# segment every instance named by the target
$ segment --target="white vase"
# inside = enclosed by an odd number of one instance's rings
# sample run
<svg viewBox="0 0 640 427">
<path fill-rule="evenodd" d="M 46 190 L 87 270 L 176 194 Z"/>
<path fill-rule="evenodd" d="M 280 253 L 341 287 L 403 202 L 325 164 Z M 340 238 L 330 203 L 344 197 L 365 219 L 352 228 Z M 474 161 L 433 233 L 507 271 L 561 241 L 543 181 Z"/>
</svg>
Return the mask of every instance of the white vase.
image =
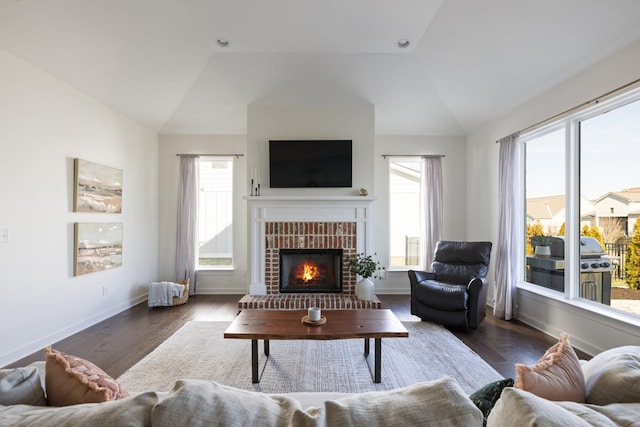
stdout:
<svg viewBox="0 0 640 427">
<path fill-rule="evenodd" d="M 356 298 L 360 300 L 367 301 L 372 301 L 374 298 L 374 282 L 368 278 L 364 278 L 356 284 Z"/>
<path fill-rule="evenodd" d="M 547 258 L 545 257 L 550 257 L 551 253 L 550 248 L 549 246 L 535 246 L 535 255 L 538 257 Z"/>
</svg>

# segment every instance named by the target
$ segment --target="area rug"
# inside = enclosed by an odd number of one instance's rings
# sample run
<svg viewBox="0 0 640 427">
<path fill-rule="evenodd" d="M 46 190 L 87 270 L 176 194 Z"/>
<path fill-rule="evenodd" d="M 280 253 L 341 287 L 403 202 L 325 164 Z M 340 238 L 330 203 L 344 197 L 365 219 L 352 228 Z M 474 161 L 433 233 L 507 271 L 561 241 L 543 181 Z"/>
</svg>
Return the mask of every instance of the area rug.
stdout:
<svg viewBox="0 0 640 427">
<path fill-rule="evenodd" d="M 260 342 L 260 367 L 262 376 L 259 384 L 253 384 L 251 374 L 251 340 L 239 339 L 223 339 L 223 333 L 231 322 L 214 322 L 190 321 L 148 355 L 117 379 L 128 391 L 168 391 L 178 379 L 204 379 L 244 389 L 271 393 L 320 391 L 325 392 L 361 392 L 392 389 L 439 378 L 446 375 L 455 378 L 464 390 L 470 393 L 488 383 L 502 378 L 495 370 L 444 327 L 427 322 L 402 322 L 409 332 L 409 338 L 382 338 L 382 362 L 381 383 L 373 383 L 368 364 L 364 357 L 364 339 L 350 339 L 325 341 L 297 340 L 270 341 L 270 356 L 267 361 Z M 371 353 L 369 357 L 372 362 L 374 346 L 371 339 Z"/>
</svg>

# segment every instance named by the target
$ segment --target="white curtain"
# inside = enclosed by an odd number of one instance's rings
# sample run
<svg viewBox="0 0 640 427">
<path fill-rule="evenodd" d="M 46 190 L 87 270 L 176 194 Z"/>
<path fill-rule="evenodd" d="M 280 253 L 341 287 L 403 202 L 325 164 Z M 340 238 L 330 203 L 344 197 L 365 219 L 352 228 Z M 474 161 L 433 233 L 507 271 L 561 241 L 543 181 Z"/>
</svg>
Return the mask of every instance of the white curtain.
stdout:
<svg viewBox="0 0 640 427">
<path fill-rule="evenodd" d="M 180 155 L 180 176 L 178 197 L 177 226 L 177 237 L 176 260 L 177 280 L 183 280 L 190 279 L 189 292 L 191 296 L 195 293 L 196 279 L 196 251 L 198 216 L 198 167 L 199 163 L 197 155 Z"/>
<path fill-rule="evenodd" d="M 422 160 L 421 188 L 422 194 L 421 202 L 424 221 L 425 251 L 425 264 L 426 270 L 430 270 L 436 243 L 442 238 L 443 216 L 442 164 L 441 157 L 424 157 Z"/>
<path fill-rule="evenodd" d="M 495 274 L 496 284 L 495 293 L 494 316 L 508 320 L 516 315 L 516 296 L 517 284 L 523 277 L 523 261 L 520 256 L 524 247 L 524 204 L 520 189 L 523 181 L 523 168 L 521 160 L 522 152 L 522 146 L 519 140 L 519 134 L 514 134 L 500 140 L 499 167 L 499 204 L 498 235 L 496 255 L 496 270 Z"/>
</svg>

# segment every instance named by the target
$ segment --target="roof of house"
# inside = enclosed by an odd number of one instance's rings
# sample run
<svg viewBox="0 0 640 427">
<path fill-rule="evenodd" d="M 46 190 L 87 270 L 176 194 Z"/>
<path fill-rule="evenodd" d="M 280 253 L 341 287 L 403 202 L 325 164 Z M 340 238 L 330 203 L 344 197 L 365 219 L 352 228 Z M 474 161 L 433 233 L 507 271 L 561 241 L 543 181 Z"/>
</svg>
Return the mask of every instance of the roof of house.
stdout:
<svg viewBox="0 0 640 427">
<path fill-rule="evenodd" d="M 565 195 L 554 195 L 527 199 L 526 204 L 526 215 L 533 219 L 553 219 L 559 214 L 563 214 L 566 208 Z M 595 207 L 593 203 L 585 197 L 581 196 L 581 201 L 580 205 L 581 217 L 591 216 L 595 215 Z"/>
<path fill-rule="evenodd" d="M 598 198 L 594 202 L 596 203 L 601 201 L 612 196 L 615 196 L 620 199 L 629 203 L 640 202 L 640 187 L 632 187 L 634 188 L 629 188 L 621 190 L 622 191 L 609 192 Z"/>
<path fill-rule="evenodd" d="M 555 196 L 549 196 L 527 199 L 526 204 L 526 212 L 528 216 L 537 219 L 550 219 L 554 217 L 559 213 L 565 209 L 565 195 L 557 195 Z"/>
</svg>

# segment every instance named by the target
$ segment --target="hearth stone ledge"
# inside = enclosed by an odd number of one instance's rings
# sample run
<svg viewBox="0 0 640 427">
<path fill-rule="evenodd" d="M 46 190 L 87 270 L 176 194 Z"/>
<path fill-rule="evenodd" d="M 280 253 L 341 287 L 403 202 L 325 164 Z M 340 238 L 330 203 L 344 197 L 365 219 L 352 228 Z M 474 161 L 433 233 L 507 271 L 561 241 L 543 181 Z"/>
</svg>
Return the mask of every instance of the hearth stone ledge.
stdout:
<svg viewBox="0 0 640 427">
<path fill-rule="evenodd" d="M 238 310 L 249 309 L 282 310 L 308 309 L 310 307 L 318 307 L 322 309 L 329 310 L 368 309 L 382 309 L 381 301 L 374 295 L 373 301 L 365 301 L 359 300 L 352 295 L 336 294 L 278 294 L 263 296 L 259 296 L 247 294 L 238 301 Z"/>
</svg>

